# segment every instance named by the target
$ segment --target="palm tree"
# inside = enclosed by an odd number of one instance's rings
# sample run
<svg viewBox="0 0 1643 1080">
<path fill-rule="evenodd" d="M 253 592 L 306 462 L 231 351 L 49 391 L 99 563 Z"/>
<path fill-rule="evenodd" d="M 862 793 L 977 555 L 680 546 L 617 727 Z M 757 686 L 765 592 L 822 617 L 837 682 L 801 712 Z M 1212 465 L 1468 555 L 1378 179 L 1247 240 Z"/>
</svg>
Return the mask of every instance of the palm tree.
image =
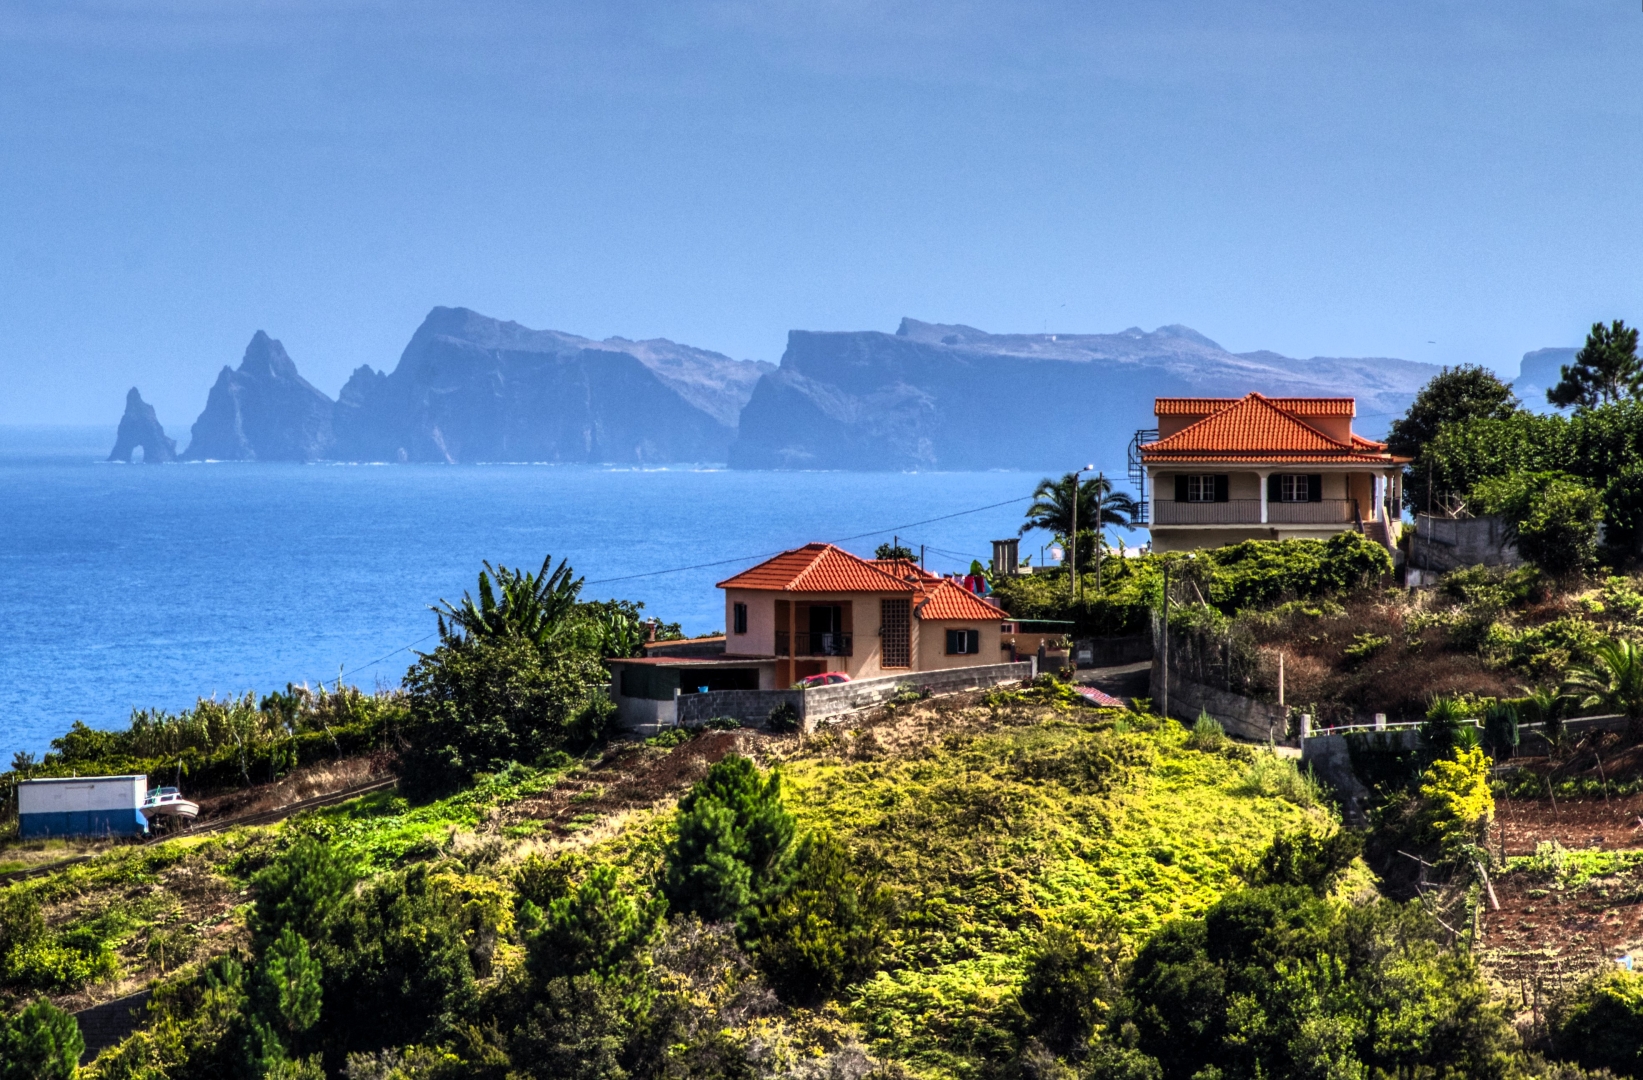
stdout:
<svg viewBox="0 0 1643 1080">
<path fill-rule="evenodd" d="M 480 638 L 523 637 L 543 651 L 557 636 L 574 610 L 584 579 L 574 578 L 565 560 L 550 572 L 551 554 L 536 575 L 485 562 L 478 579 L 478 604 L 466 592 L 459 607 L 441 599 L 442 607 L 430 607 L 439 617 L 439 632 L 443 642 Z M 496 587 L 494 591 L 490 575 L 495 577 Z"/>
<path fill-rule="evenodd" d="M 1604 707 L 1625 715 L 1635 736 L 1643 726 L 1643 652 L 1630 639 L 1606 640 L 1593 649 L 1594 663 L 1572 667 L 1565 682 L 1583 708 Z"/>
<path fill-rule="evenodd" d="M 1093 531 L 1097 539 L 1093 545 L 1098 591 L 1100 586 L 1101 535 L 1107 525 L 1130 528 L 1141 510 L 1137 502 L 1128 494 L 1113 491 L 1112 483 L 1102 473 L 1078 484 L 1076 525 L 1080 535 Z M 1073 491 L 1076 474 L 1069 473 L 1058 479 L 1043 478 L 1033 492 L 1034 503 L 1027 510 L 1025 523 L 1020 530 L 1021 535 L 1034 528 L 1047 530 L 1058 537 L 1070 538 L 1073 530 Z M 1089 550 L 1080 542 L 1079 550 Z"/>
<path fill-rule="evenodd" d="M 1555 755 L 1561 748 L 1564 736 L 1563 717 L 1563 708 L 1567 698 L 1555 688 L 1540 686 L 1519 686 L 1528 722 L 1541 724 L 1541 734 Z"/>
</svg>

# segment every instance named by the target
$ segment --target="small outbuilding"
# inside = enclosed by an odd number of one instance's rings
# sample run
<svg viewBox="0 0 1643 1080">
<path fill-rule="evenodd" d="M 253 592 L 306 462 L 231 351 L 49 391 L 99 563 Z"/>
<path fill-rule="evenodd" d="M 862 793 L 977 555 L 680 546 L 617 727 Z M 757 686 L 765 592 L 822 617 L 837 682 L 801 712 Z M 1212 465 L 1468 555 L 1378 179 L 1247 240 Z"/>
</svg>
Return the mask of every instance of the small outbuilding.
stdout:
<svg viewBox="0 0 1643 1080">
<path fill-rule="evenodd" d="M 147 787 L 146 775 L 27 779 L 18 783 L 19 834 L 22 839 L 81 837 L 138 836 L 148 833 L 148 823 L 142 809 Z"/>
</svg>

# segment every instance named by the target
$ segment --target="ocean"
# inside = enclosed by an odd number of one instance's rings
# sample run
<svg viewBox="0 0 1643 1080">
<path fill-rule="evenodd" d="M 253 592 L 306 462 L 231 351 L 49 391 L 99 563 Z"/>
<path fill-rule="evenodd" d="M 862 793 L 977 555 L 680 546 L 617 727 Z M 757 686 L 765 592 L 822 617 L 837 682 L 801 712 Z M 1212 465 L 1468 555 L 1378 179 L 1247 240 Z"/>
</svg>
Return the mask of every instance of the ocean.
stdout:
<svg viewBox="0 0 1643 1080">
<path fill-rule="evenodd" d="M 953 572 L 990 557 L 990 540 L 1015 535 L 1038 473 L 945 473 L 737 472 L 709 466 L 638 469 L 560 465 L 388 466 L 211 463 L 157 466 L 104 464 L 114 430 L 0 428 L 0 609 L 7 627 L 0 653 L 0 769 L 17 750 L 40 754 L 76 719 L 98 728 L 123 728 L 134 708 L 182 709 L 198 699 L 338 679 L 367 688 L 397 685 L 418 648 L 432 648 L 436 621 L 428 606 L 472 590 L 483 560 L 535 570 L 549 552 L 587 579 L 584 598 L 625 598 L 692 634 L 723 629 L 723 603 L 713 584 L 767 555 L 812 541 L 833 541 L 864 556 L 896 533 L 915 550 L 924 543 L 930 569 Z"/>
</svg>

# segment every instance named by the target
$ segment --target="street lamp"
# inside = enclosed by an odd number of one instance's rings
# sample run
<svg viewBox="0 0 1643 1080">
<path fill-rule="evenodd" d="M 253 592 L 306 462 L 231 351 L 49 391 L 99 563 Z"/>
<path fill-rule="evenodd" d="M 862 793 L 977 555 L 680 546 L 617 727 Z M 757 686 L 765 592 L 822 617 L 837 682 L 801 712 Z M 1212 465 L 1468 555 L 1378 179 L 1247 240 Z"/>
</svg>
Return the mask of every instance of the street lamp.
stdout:
<svg viewBox="0 0 1643 1080">
<path fill-rule="evenodd" d="M 1077 545 L 1077 516 L 1081 474 L 1085 471 L 1094 471 L 1095 465 L 1088 464 L 1073 473 L 1071 508 L 1071 526 L 1069 540 L 1070 574 L 1072 600 L 1076 603 L 1078 596 Z"/>
</svg>

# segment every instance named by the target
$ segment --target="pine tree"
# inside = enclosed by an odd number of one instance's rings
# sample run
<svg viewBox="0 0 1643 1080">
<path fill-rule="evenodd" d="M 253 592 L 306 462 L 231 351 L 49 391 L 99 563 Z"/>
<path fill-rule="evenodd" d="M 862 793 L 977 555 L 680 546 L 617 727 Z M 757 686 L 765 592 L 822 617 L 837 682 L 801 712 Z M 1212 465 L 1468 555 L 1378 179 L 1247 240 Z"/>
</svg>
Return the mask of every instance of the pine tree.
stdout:
<svg viewBox="0 0 1643 1080">
<path fill-rule="evenodd" d="M 1594 323 L 1584 346 L 1576 356 L 1573 364 L 1563 366 L 1559 384 L 1547 391 L 1548 402 L 1559 407 L 1574 406 L 1584 409 L 1643 395 L 1643 366 L 1637 355 L 1639 330 L 1627 327 L 1622 320 L 1615 320 L 1607 328 L 1601 323 Z"/>
</svg>

